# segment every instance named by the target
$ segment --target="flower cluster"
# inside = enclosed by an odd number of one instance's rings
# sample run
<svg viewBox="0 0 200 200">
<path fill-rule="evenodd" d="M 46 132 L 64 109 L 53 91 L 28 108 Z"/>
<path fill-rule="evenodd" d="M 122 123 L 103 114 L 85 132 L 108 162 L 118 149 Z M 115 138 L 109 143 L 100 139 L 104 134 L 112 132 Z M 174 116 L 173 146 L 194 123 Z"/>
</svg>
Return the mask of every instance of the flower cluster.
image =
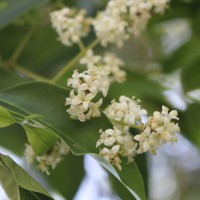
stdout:
<svg viewBox="0 0 200 200">
<path fill-rule="evenodd" d="M 82 52 L 85 56 L 80 59 L 79 63 L 88 69 L 80 73 L 76 69 L 73 73 L 72 78 L 69 78 L 67 85 L 72 88 L 69 95 L 66 99 L 67 111 L 72 119 L 76 119 L 82 122 L 101 115 L 100 108 L 103 102 L 103 97 L 106 97 L 110 84 L 114 81 L 121 83 L 125 81 L 126 77 L 126 72 L 120 69 L 124 64 L 122 60 L 112 53 L 105 53 L 103 56 L 95 55 L 90 47 L 84 49 L 84 44 L 81 43 L 80 38 L 86 36 L 89 32 L 90 25 L 93 25 L 96 36 L 102 46 L 106 46 L 113 43 L 119 47 L 123 46 L 124 42 L 129 39 L 131 35 L 136 36 L 140 35 L 145 28 L 153 13 L 163 13 L 168 6 L 169 0 L 110 0 L 107 5 L 104 11 L 99 12 L 94 19 L 86 18 L 86 12 L 82 10 L 78 11 L 69 8 L 65 8 L 51 13 L 51 19 L 53 26 L 56 30 L 62 43 L 68 46 L 78 42 Z M 162 112 L 155 111 L 152 116 L 148 117 L 146 110 L 141 108 L 140 101 L 134 98 L 130 98 L 125 96 L 120 96 L 119 101 L 113 100 L 109 106 L 103 111 L 113 125 L 113 129 L 100 130 L 100 137 L 95 146 L 100 149 L 100 155 L 104 157 L 114 166 L 121 170 L 122 158 L 126 157 L 128 162 L 134 161 L 134 156 L 148 151 L 152 154 L 156 154 L 158 147 L 168 142 L 178 142 L 177 132 L 179 131 L 179 125 L 173 121 L 178 119 L 176 110 L 169 112 L 168 107 L 162 106 Z M 39 167 L 44 171 L 47 171 L 45 167 L 49 161 L 46 157 L 36 159 L 40 163 Z M 26 147 L 29 152 L 31 162 L 35 157 L 34 153 L 30 151 L 30 147 Z M 146 124 L 141 120 L 144 115 L 148 118 Z"/>
<path fill-rule="evenodd" d="M 110 120 L 114 126 L 114 129 L 108 129 L 103 132 L 100 130 L 101 135 L 96 145 L 97 147 L 101 146 L 99 155 L 101 155 L 120 170 L 121 170 L 121 157 L 127 157 L 129 162 L 133 161 L 136 154 L 140 154 L 148 151 L 152 154 L 156 154 L 157 148 L 162 145 L 168 142 L 177 142 L 178 138 L 176 133 L 180 131 L 178 124 L 176 124 L 171 120 L 178 120 L 178 114 L 176 110 L 169 112 L 169 108 L 162 106 L 162 112 L 155 111 L 152 116 L 148 117 L 147 123 L 142 123 L 141 116 L 143 115 L 147 115 L 147 111 L 141 108 L 139 104 L 139 100 L 135 100 L 124 96 L 119 97 L 119 102 L 113 101 L 111 103 L 104 111 L 106 115 Z M 138 129 L 140 133 L 136 135 L 130 134 L 130 128 Z"/>
<path fill-rule="evenodd" d="M 141 115 L 146 115 L 147 113 L 148 112 L 144 109 L 141 109 L 141 106 L 138 104 L 140 100 L 134 100 L 134 96 L 132 99 L 125 96 L 120 96 L 119 101 L 120 102 L 116 102 L 114 99 L 111 103 L 104 111 L 106 115 L 111 121 L 114 124 L 120 124 L 128 126 L 132 126 L 141 124 Z"/>
<path fill-rule="evenodd" d="M 88 32 L 89 32 L 91 23 L 91 19 L 90 18 L 86 18 L 86 11 L 84 10 L 77 11 L 77 10 L 66 7 L 67 8 L 60 9 L 62 10 L 55 11 L 50 14 L 51 18 L 52 25 L 56 30 L 59 36 L 60 41 L 65 45 L 67 46 L 71 46 L 73 43 L 77 43 L 79 42 L 81 37 L 87 36 Z"/>
<path fill-rule="evenodd" d="M 85 65 L 89 68 L 93 67 L 95 65 L 100 65 L 103 70 L 105 71 L 108 76 L 111 83 L 115 81 L 116 81 L 119 83 L 121 83 L 125 81 L 126 79 L 126 73 L 125 71 L 120 69 L 124 64 L 124 62 L 115 55 L 115 54 L 107 52 L 102 56 L 98 55 L 94 55 L 93 51 L 91 50 L 89 50 L 84 57 L 80 60 L 80 64 Z"/>
<path fill-rule="evenodd" d="M 37 156 L 33 150 L 31 146 L 32 145 L 27 144 L 25 145 L 25 149 L 24 154 L 26 159 L 29 164 L 33 163 L 35 160 L 38 164 L 37 167 L 43 172 L 44 172 L 48 175 L 50 174 L 49 169 L 50 166 L 53 169 L 55 169 L 58 164 L 63 160 L 64 155 L 66 155 L 69 153 L 70 149 L 69 147 L 64 141 L 60 140 L 56 142 L 56 144 L 43 155 L 41 156 Z"/>
<path fill-rule="evenodd" d="M 128 162 L 132 162 L 134 157 L 136 153 L 136 149 L 137 145 L 135 141 L 134 143 L 133 137 L 128 131 L 128 129 L 126 132 L 122 132 L 121 130 L 116 127 L 113 127 L 113 129 L 108 129 L 104 131 L 100 130 L 101 136 L 100 134 L 100 138 L 97 142 L 96 147 L 103 146 L 101 145 L 107 146 L 100 150 L 100 155 L 106 158 L 111 164 L 115 166 L 120 170 L 121 170 L 121 162 L 122 162 L 120 157 L 128 157 Z"/>
<path fill-rule="evenodd" d="M 67 7 L 57 11 L 51 12 L 51 20 L 53 26 L 56 30 L 62 43 L 70 47 L 74 43 L 78 43 L 81 37 L 87 36 L 89 32 L 91 24 L 93 26 L 97 37 L 100 41 L 102 46 L 107 46 L 108 43 L 116 44 L 120 48 L 126 40 L 130 38 L 131 35 L 137 36 L 145 29 L 148 22 L 153 12 L 158 13 L 163 13 L 168 6 L 169 0 L 110 0 L 107 5 L 104 11 L 99 12 L 94 19 L 86 17 L 86 11 L 82 9 L 83 10 L 78 11 Z"/>
<path fill-rule="evenodd" d="M 99 13 L 93 21 L 93 25 L 97 36 L 101 42 L 102 46 L 107 46 L 108 43 L 112 43 L 117 45 L 120 48 L 123 44 L 132 34 L 136 36 L 140 34 L 145 28 L 147 23 L 151 17 L 152 10 L 157 13 L 162 13 L 167 8 L 168 0 L 110 0 L 105 10 Z"/>
<path fill-rule="evenodd" d="M 161 113 L 157 111 L 153 113 L 153 116 L 149 117 L 147 123 L 145 124 L 142 132 L 134 137 L 135 140 L 139 142 L 139 148 L 137 151 L 138 154 L 148 151 L 152 154 L 156 154 L 156 151 L 159 146 L 168 142 L 177 142 L 178 138 L 176 132 L 180 131 L 179 127 L 177 123 L 172 122 L 173 119 L 178 120 L 177 114 L 178 115 L 177 111 L 174 110 L 170 112 L 168 108 L 164 106 L 162 106 L 162 111 Z"/>
<path fill-rule="evenodd" d="M 101 97 L 97 102 L 93 102 L 98 93 L 101 92 L 105 98 L 105 95 L 106 97 L 109 87 L 109 81 L 105 71 L 98 67 L 92 67 L 87 70 L 79 74 L 77 70 L 75 70 L 72 76 L 72 78 L 68 79 L 68 86 L 72 88 L 73 88 L 70 93 L 70 96 L 66 98 L 66 105 L 69 105 L 70 107 L 67 111 L 73 119 L 77 119 L 83 122 L 91 118 L 92 117 L 99 117 L 100 115 L 99 107 L 100 107 L 103 101 Z"/>
</svg>

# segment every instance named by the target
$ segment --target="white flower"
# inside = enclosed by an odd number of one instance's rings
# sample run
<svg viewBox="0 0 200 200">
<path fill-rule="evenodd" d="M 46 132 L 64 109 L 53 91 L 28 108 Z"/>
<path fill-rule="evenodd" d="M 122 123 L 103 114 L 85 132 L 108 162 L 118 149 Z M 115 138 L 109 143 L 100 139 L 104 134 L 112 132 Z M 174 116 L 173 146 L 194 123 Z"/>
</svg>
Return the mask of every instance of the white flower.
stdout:
<svg viewBox="0 0 200 200">
<path fill-rule="evenodd" d="M 124 157 L 127 157 L 128 159 L 128 163 L 133 162 L 137 152 L 136 150 L 137 146 L 137 143 L 133 140 L 133 136 L 128 132 L 126 132 L 126 133 L 123 137 L 123 143 L 121 155 Z"/>
<path fill-rule="evenodd" d="M 80 64 L 85 65 L 89 68 L 90 68 L 94 66 L 99 63 L 100 63 L 101 57 L 102 56 L 96 55 L 95 56 L 92 50 L 90 50 L 86 53 L 85 57 L 84 57 L 80 60 Z"/>
<path fill-rule="evenodd" d="M 32 164 L 34 160 L 36 155 L 32 148 L 29 144 L 25 144 L 25 148 L 24 153 L 25 159 L 26 159 L 28 164 Z"/>
<path fill-rule="evenodd" d="M 142 133 L 135 136 L 134 139 L 139 142 L 139 148 L 136 153 L 142 153 L 148 151 L 153 154 L 156 154 L 157 148 L 162 145 L 168 142 L 177 142 L 178 138 L 177 134 L 180 130 L 179 126 L 170 120 L 176 119 L 174 120 L 178 120 L 177 113 L 178 112 L 174 110 L 170 112 L 168 108 L 164 106 L 162 106 L 162 111 L 161 113 L 157 111 L 153 113 L 153 116 L 149 117 L 147 123 L 143 126 L 145 127 Z"/>
<path fill-rule="evenodd" d="M 106 74 L 101 68 L 95 67 L 91 67 L 91 68 L 79 74 L 77 70 L 74 71 L 74 73 L 71 78 L 68 79 L 68 86 L 72 87 L 73 88 L 71 92 L 70 91 L 70 96 L 66 98 L 66 102 L 65 105 L 69 105 L 70 107 L 67 111 L 73 119 L 77 119 L 83 122 L 91 118 L 92 117 L 99 117 L 100 115 L 99 107 L 100 107 L 102 103 L 102 99 L 100 98 L 96 103 L 92 101 L 100 91 L 102 93 L 104 97 L 106 96 L 109 88 L 109 82 L 108 78 Z"/>
<path fill-rule="evenodd" d="M 121 166 L 117 161 L 121 162 L 121 157 L 125 157 L 128 159 L 128 163 L 133 161 L 136 154 L 136 150 L 137 144 L 134 140 L 133 137 L 128 131 L 127 127 L 124 127 L 124 128 L 120 130 L 119 128 L 115 127 L 112 128 L 114 129 L 108 129 L 104 131 L 100 130 L 99 132 L 101 133 L 100 138 L 97 142 L 96 145 L 96 147 L 103 146 L 107 146 L 100 150 L 100 155 L 104 156 L 108 161 L 119 169 L 121 170 Z M 112 147 L 111 150 L 106 147 Z"/>
<path fill-rule="evenodd" d="M 158 13 L 163 13 L 168 7 L 168 3 L 171 1 L 169 0 L 151 0 L 153 3 L 155 12 Z"/>
<path fill-rule="evenodd" d="M 85 17 L 86 13 L 86 11 L 84 10 L 76 11 L 75 9 L 71 9 L 67 7 L 60 10 L 56 11 L 55 11 L 50 14 L 51 18 L 52 25 L 56 30 L 59 36 L 60 41 L 65 45 L 67 46 L 71 46 L 74 43 L 78 43 L 80 40 L 80 38 L 85 36 L 88 34 L 91 22 L 91 19 Z"/>
<path fill-rule="evenodd" d="M 128 126 L 135 125 L 133 124 L 141 123 L 141 115 L 146 115 L 147 113 L 147 111 L 143 109 L 141 109 L 140 105 L 137 103 L 139 102 L 138 100 L 134 101 L 134 98 L 130 99 L 130 98 L 124 96 L 120 96 L 119 101 L 119 102 L 112 101 L 110 106 L 107 107 L 104 112 L 105 112 L 106 116 L 114 123 L 124 123 Z"/>
<path fill-rule="evenodd" d="M 124 21 L 117 17 L 113 17 L 109 15 L 108 15 L 104 12 L 102 12 L 98 14 L 95 20 L 93 20 L 93 24 L 97 38 L 100 40 L 102 46 L 107 46 L 108 43 L 113 43 L 120 47 L 124 44 L 122 43 L 129 38 L 128 34 L 126 32 L 126 27 L 128 26 L 127 22 Z"/>
<path fill-rule="evenodd" d="M 100 151 L 100 155 L 102 156 L 109 162 L 114 166 L 116 166 L 120 171 L 121 169 L 121 160 L 118 154 L 120 147 L 119 145 L 117 145 L 113 146 L 111 149 L 105 148 L 104 148 Z"/>
<path fill-rule="evenodd" d="M 96 18 L 93 22 L 93 24 L 96 34 L 100 41 L 103 46 L 107 46 L 108 43 L 116 44 L 120 48 L 126 40 L 132 35 L 137 36 L 145 29 L 148 22 L 154 10 L 157 13 L 163 13 L 166 8 L 169 1 L 167 0 L 110 0 L 107 5 L 105 11 L 98 14 Z"/>
<path fill-rule="evenodd" d="M 116 81 L 120 83 L 124 82 L 126 79 L 126 72 L 120 69 L 120 67 L 124 65 L 124 63 L 121 59 L 117 58 L 115 54 L 111 53 L 109 53 L 107 52 L 103 58 L 102 60 L 103 64 L 103 69 L 107 72 L 108 76 L 109 74 L 110 82 Z"/>
<path fill-rule="evenodd" d="M 109 1 L 106 9 L 106 13 L 110 15 L 111 16 L 117 16 L 117 17 L 123 14 L 126 14 L 128 10 L 127 7 L 127 2 L 129 1 L 125 0 L 112 0 L 110 1 Z"/>
<path fill-rule="evenodd" d="M 101 136 L 100 134 L 100 138 L 97 142 L 97 146 L 96 144 L 97 147 L 101 145 L 102 144 L 104 144 L 106 146 L 114 146 L 112 145 L 116 142 L 120 143 L 124 143 L 123 142 L 122 132 L 118 129 L 115 127 L 112 129 L 107 129 L 107 130 L 103 132 L 104 131 L 100 130 Z"/>
<path fill-rule="evenodd" d="M 30 164 L 31 163 L 35 160 L 38 163 L 37 168 L 44 172 L 48 175 L 50 174 L 49 169 L 50 166 L 53 169 L 55 169 L 58 164 L 63 160 L 63 156 L 69 153 L 70 149 L 70 147 L 62 140 L 60 140 L 55 143 L 51 150 L 50 148 L 45 154 L 41 156 L 37 156 L 34 152 L 32 148 L 29 144 L 26 144 L 24 153 L 28 163 Z"/>
<path fill-rule="evenodd" d="M 95 55 L 92 50 L 89 50 L 85 56 L 80 60 L 80 64 L 85 65 L 86 65 L 88 69 L 92 68 L 96 65 L 99 65 L 106 73 L 109 77 L 110 83 L 116 81 L 120 83 L 124 82 L 126 79 L 126 72 L 120 69 L 120 67 L 124 65 L 124 62 L 115 55 L 116 54 L 106 52 L 104 56 Z M 77 81 L 72 84 L 79 86 L 80 83 Z M 76 74 L 73 75 L 76 76 Z M 69 81 L 71 81 L 70 79 Z"/>
</svg>

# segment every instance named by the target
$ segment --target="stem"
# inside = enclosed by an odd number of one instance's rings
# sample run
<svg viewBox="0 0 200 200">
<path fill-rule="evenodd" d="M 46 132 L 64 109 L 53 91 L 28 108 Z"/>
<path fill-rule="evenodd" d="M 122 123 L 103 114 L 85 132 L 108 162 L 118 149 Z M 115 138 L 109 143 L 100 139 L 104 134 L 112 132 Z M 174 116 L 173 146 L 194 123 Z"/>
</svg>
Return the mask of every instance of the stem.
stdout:
<svg viewBox="0 0 200 200">
<path fill-rule="evenodd" d="M 85 49 L 85 47 L 82 41 L 80 40 L 78 44 L 79 47 L 81 51 L 84 51 Z"/>
<path fill-rule="evenodd" d="M 134 128 L 141 130 L 143 129 L 142 125 L 139 125 L 133 124 L 129 127 Z"/>
<path fill-rule="evenodd" d="M 29 78 L 33 80 L 35 80 L 49 82 L 49 80 L 32 72 L 21 67 L 17 65 L 15 65 L 13 66 L 15 70 L 19 72 L 23 75 L 24 75 Z"/>
<path fill-rule="evenodd" d="M 97 38 L 96 40 L 95 40 L 86 48 L 78 54 L 65 66 L 51 79 L 51 82 L 55 83 L 60 79 L 61 79 L 62 76 L 77 63 L 85 54 L 88 50 L 93 48 L 98 45 L 99 41 Z"/>
<path fill-rule="evenodd" d="M 9 62 L 11 67 L 13 65 L 14 65 L 22 52 L 31 36 L 32 36 L 34 29 L 35 28 L 31 28 L 27 33 L 23 39 L 20 43 L 18 47 L 16 49 L 11 57 Z"/>
<path fill-rule="evenodd" d="M 128 126 L 127 124 L 121 121 L 120 122 L 115 120 L 111 120 L 111 122 L 113 125 L 118 123 L 120 125 L 123 127 Z M 133 124 L 129 125 L 129 127 L 141 130 L 143 129 L 143 125 L 142 124 L 140 125 Z"/>
</svg>

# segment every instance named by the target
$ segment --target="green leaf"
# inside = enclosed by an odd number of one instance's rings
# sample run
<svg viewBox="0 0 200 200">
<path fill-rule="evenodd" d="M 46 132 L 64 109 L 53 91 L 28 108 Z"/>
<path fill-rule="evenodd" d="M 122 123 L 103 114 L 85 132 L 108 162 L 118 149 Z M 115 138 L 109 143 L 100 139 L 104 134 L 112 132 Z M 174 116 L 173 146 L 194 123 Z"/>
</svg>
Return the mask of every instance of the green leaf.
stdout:
<svg viewBox="0 0 200 200">
<path fill-rule="evenodd" d="M 142 177 L 135 163 L 131 163 L 127 165 L 124 161 L 122 164 L 122 170 L 120 171 L 116 171 L 114 167 L 103 158 L 101 156 L 97 155 L 93 155 L 91 156 L 95 159 L 105 168 L 120 181 L 137 200 L 142 199 L 142 200 L 146 199 L 145 195 L 144 186 L 143 182 Z"/>
<path fill-rule="evenodd" d="M 39 193 L 31 192 L 33 191 L 22 189 L 24 188 L 19 187 L 20 191 L 20 200 L 49 200 L 51 199 L 47 196 Z"/>
<path fill-rule="evenodd" d="M 4 107 L 0 106 L 0 128 L 9 126 L 16 122 L 16 121 L 13 117 Z"/>
<path fill-rule="evenodd" d="M 75 194 L 77 193 L 77 189 L 78 189 L 83 179 L 85 174 L 83 162 L 83 156 L 76 156 L 70 153 L 69 155 L 65 156 L 64 160 L 53 170 L 49 173 L 51 173 L 50 176 L 46 176 L 44 177 L 50 185 L 64 197 L 67 199 L 73 199 Z M 64 183 L 63 185 L 63 181 L 60 181 L 64 179 Z"/>
<path fill-rule="evenodd" d="M 29 142 L 31 145 L 34 151 L 37 155 L 42 155 L 49 149 L 53 146 L 57 139 L 58 138 L 55 132 L 41 124 L 38 123 L 35 125 L 39 127 L 35 127 L 31 124 L 25 125 L 27 124 L 23 124 L 24 129 L 25 129 Z"/>
<path fill-rule="evenodd" d="M 0 182 L 2 186 L 3 187 L 5 192 L 9 198 L 11 200 L 20 200 L 19 191 L 18 185 L 17 184 L 14 178 L 12 171 L 4 165 L 2 161 L 0 159 Z"/>
<path fill-rule="evenodd" d="M 2 128 L 0 128 L 0 145 L 10 150 L 11 151 L 15 152 L 15 154 L 22 156 L 22 155 L 24 151 L 26 141 L 27 143 L 27 138 L 25 134 L 24 133 L 24 129 L 18 124 L 16 123 L 8 127 Z"/>
<path fill-rule="evenodd" d="M 199 121 L 200 111 L 200 103 L 193 103 L 195 104 L 190 104 L 187 109 L 180 117 L 180 126 L 182 131 L 186 137 L 190 139 L 190 141 L 191 141 L 200 148 L 200 125 Z"/>
<path fill-rule="evenodd" d="M 0 160 L 1 168 L 3 165 L 3 168 L 4 172 L 6 168 L 7 172 L 6 170 L 7 174 L 9 171 L 12 176 L 8 176 L 7 178 L 10 179 L 10 183 L 15 187 L 15 192 L 11 185 L 9 186 L 12 188 L 7 188 L 6 192 L 9 191 L 9 193 L 10 193 L 12 189 L 15 193 L 15 197 L 17 197 L 20 189 L 20 197 L 21 198 L 14 198 L 12 199 L 15 200 L 21 199 L 24 200 L 29 200 L 29 198 L 24 198 L 24 196 L 25 195 L 21 194 L 21 188 L 29 193 L 34 195 L 35 199 L 43 200 L 44 199 L 49 199 L 47 200 L 53 199 L 49 193 L 38 183 L 28 174 L 18 165 L 9 157 L 5 155 L 1 154 L 0 155 Z M 41 198 L 41 196 L 45 196 L 45 198 Z M 5 179 L 1 179 L 1 181 L 3 180 Z M 7 181 L 6 179 L 4 183 Z M 16 189 L 16 187 L 18 187 L 18 189 Z M 22 199 L 21 196 L 23 197 Z"/>
<path fill-rule="evenodd" d="M 1 28 L 9 23 L 19 16 L 32 8 L 44 3 L 46 3 L 48 0 L 13 0 L 4 0 L 1 2 L 1 6 L 2 4 L 4 5 L 0 7 L 2 8 L 0 11 L 0 28 Z"/>
<path fill-rule="evenodd" d="M 0 65 L 0 90 L 7 88 L 8 88 L 15 85 L 20 84 L 26 81 L 26 80 L 23 79 L 18 76 L 14 73 L 12 73 L 2 68 L 1 67 Z"/>
<path fill-rule="evenodd" d="M 95 146 L 96 142 L 99 137 L 99 131 L 101 128 L 105 129 L 111 126 L 110 122 L 107 119 L 103 114 L 101 118 L 90 120 L 86 123 L 79 122 L 78 120 L 74 120 L 70 118 L 68 113 L 66 113 L 65 99 L 69 94 L 69 90 L 53 85 L 43 82 L 29 82 L 0 92 L 0 101 L 18 109 L 22 111 L 22 115 L 27 112 L 27 116 L 34 114 L 43 116 L 44 117 L 37 121 L 53 130 L 67 142 L 71 147 L 72 151 L 76 154 L 82 154 L 97 151 Z M 90 140 L 87 139 L 90 138 Z"/>
<path fill-rule="evenodd" d="M 103 114 L 100 118 L 92 119 L 87 122 L 83 123 L 76 120 L 72 120 L 66 112 L 65 102 L 65 98 L 69 95 L 69 91 L 63 88 L 43 82 L 30 82 L 0 92 L 0 101 L 17 108 L 28 114 L 26 115 L 34 114 L 44 116 L 38 121 L 47 126 L 54 131 L 69 145 L 74 154 L 82 155 L 88 153 L 97 153 L 98 151 L 95 146 L 96 146 L 96 142 L 99 137 L 99 129 L 106 129 L 112 126 L 105 116 Z M 112 167 L 112 166 L 103 159 L 103 161 L 101 157 L 97 156 L 99 162 L 105 167 L 127 188 L 128 188 L 132 195 L 139 199 L 144 200 L 145 196 L 143 184 L 140 173 L 134 164 L 129 165 L 123 164 L 124 169 L 120 172 Z M 134 183 L 137 182 L 137 185 Z"/>
</svg>

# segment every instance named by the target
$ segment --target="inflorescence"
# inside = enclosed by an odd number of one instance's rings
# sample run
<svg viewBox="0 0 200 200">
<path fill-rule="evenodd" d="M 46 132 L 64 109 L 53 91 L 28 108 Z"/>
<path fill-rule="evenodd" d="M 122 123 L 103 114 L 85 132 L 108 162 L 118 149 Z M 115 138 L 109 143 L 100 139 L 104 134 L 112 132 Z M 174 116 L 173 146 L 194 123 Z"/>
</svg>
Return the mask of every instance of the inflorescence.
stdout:
<svg viewBox="0 0 200 200">
<path fill-rule="evenodd" d="M 113 53 L 106 52 L 103 56 L 99 55 L 95 55 L 92 49 L 84 48 L 81 38 L 87 36 L 92 26 L 100 45 L 105 47 L 109 44 L 113 44 L 120 48 L 131 36 L 138 36 L 145 29 L 147 24 L 153 13 L 163 13 L 168 6 L 169 0 L 109 0 L 105 10 L 97 13 L 96 17 L 92 18 L 86 16 L 86 11 L 66 8 L 50 13 L 52 24 L 58 34 L 60 41 L 67 47 L 78 43 L 85 55 L 79 60 L 79 64 L 87 68 L 86 70 L 81 72 L 74 70 L 72 77 L 68 79 L 67 85 L 71 88 L 70 94 L 66 99 L 65 105 L 68 107 L 67 111 L 72 119 L 78 120 L 84 122 L 92 118 L 101 116 L 100 106 L 103 104 L 103 100 L 107 95 L 110 84 L 114 82 L 123 83 L 126 79 L 127 74 L 121 68 L 125 63 Z M 127 159 L 128 163 L 133 162 L 136 155 L 147 152 L 156 155 L 158 147 L 168 142 L 172 143 L 177 142 L 178 138 L 177 134 L 180 130 L 178 124 L 174 122 L 179 119 L 177 110 L 169 111 L 168 107 L 162 106 L 162 112 L 156 111 L 149 117 L 147 111 L 141 107 L 140 100 L 124 96 L 120 96 L 119 101 L 113 100 L 109 106 L 103 112 L 114 126 L 106 130 L 99 130 L 100 136 L 96 144 L 99 149 L 99 154 L 114 166 L 120 170 L 123 168 L 121 166 L 122 160 Z M 62 160 L 62 156 L 68 153 L 69 148 L 63 141 L 59 141 L 51 150 L 42 156 L 36 156 L 30 145 L 26 145 L 25 155 L 29 163 L 35 160 L 40 164 L 37 167 L 49 174 L 48 169 L 50 165 L 53 169 Z M 146 118 L 146 122 L 144 122 L 143 118 Z"/>
<path fill-rule="evenodd" d="M 47 151 L 44 155 L 40 156 L 36 155 L 36 154 L 31 146 L 32 145 L 27 144 L 25 145 L 25 149 L 24 154 L 26 159 L 29 165 L 35 161 L 38 165 L 37 166 L 37 168 L 48 175 L 50 174 L 49 170 L 50 166 L 52 169 L 55 169 L 58 164 L 62 161 L 64 156 L 68 154 L 70 151 L 70 147 L 62 140 L 58 140 L 52 148 Z"/>
</svg>

